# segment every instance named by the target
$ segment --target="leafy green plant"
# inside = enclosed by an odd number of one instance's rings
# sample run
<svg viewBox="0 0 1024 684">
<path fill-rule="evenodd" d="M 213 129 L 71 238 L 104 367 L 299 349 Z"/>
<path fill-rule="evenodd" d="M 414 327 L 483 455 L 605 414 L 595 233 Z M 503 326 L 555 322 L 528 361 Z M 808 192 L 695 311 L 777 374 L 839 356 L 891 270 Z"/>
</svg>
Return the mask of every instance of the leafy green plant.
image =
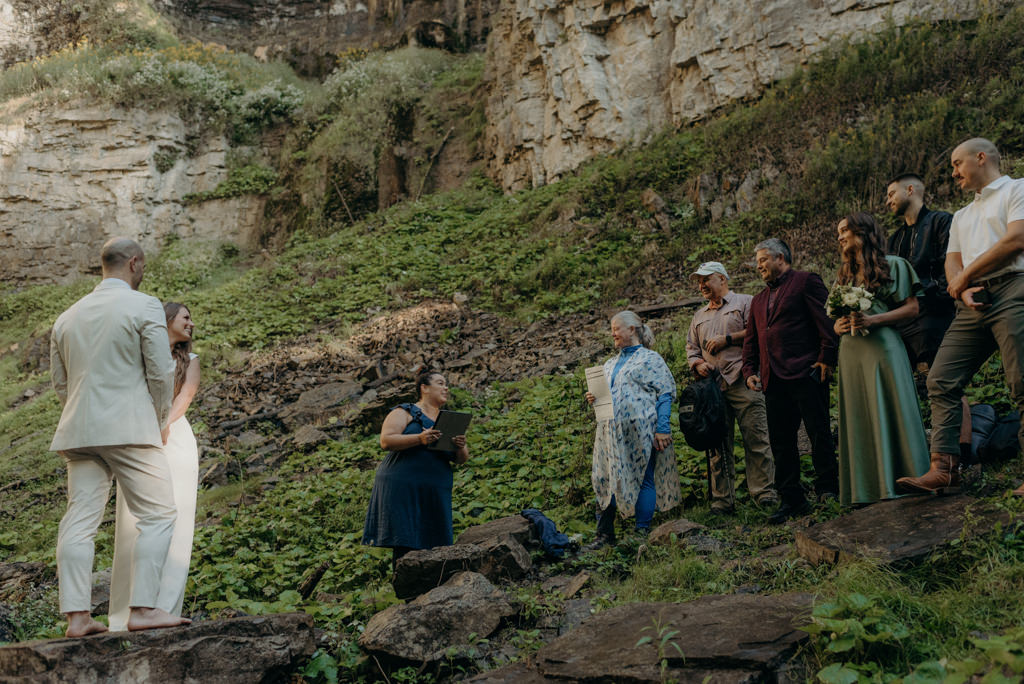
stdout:
<svg viewBox="0 0 1024 684">
<path fill-rule="evenodd" d="M 917 666 L 912 673 L 903 679 L 903 684 L 917 684 L 927 682 L 942 682 L 942 684 L 963 684 L 967 682 L 979 681 L 983 684 L 1019 681 L 1024 677 L 1024 629 L 1016 629 L 1001 635 L 982 637 L 971 637 L 969 641 L 976 648 L 977 656 L 962 659 L 946 658 L 936 661 L 930 661 Z"/>
<path fill-rule="evenodd" d="M 911 635 L 907 626 L 874 598 L 858 593 L 841 594 L 837 599 L 816 605 L 813 611 L 811 624 L 801 628 L 818 639 L 826 654 L 838 654 L 842 661 L 829 665 L 818 672 L 819 679 L 830 684 L 849 681 L 857 681 L 865 663 L 888 661 L 902 652 L 901 641 Z"/>
<path fill-rule="evenodd" d="M 671 629 L 671 625 L 662 623 L 661 617 L 653 619 L 653 624 L 642 628 L 641 632 L 651 630 L 653 634 L 641 637 L 636 643 L 636 647 L 651 643 L 656 647 L 660 670 L 661 681 L 666 681 L 666 675 L 669 663 L 670 647 L 675 650 L 681 660 L 685 660 L 682 649 L 674 639 L 679 634 L 678 630 Z"/>
</svg>

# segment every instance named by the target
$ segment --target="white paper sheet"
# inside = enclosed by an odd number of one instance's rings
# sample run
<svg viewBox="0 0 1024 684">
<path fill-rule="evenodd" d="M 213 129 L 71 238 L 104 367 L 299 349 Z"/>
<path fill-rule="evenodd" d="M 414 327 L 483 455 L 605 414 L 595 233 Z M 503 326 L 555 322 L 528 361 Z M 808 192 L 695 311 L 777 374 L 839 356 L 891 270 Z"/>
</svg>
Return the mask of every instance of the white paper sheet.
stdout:
<svg viewBox="0 0 1024 684">
<path fill-rule="evenodd" d="M 597 421 L 611 420 L 614 416 L 612 398 L 610 388 L 605 375 L 603 366 L 594 366 L 585 370 L 588 391 L 596 397 L 593 407 L 595 411 L 595 416 Z"/>
</svg>

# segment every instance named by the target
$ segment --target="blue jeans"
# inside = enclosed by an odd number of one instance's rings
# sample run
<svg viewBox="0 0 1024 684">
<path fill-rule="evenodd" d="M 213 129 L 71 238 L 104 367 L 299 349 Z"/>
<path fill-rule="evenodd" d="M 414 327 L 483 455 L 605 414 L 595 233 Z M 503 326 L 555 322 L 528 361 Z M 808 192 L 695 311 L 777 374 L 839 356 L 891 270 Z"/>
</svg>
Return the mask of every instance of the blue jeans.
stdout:
<svg viewBox="0 0 1024 684">
<path fill-rule="evenodd" d="M 635 507 L 635 524 L 637 529 L 649 529 L 652 521 L 656 506 L 656 492 L 654 478 L 655 458 L 652 450 L 645 472 Z M 598 533 L 611 539 L 615 539 L 614 522 L 617 508 L 614 494 L 610 503 L 598 516 Z"/>
</svg>

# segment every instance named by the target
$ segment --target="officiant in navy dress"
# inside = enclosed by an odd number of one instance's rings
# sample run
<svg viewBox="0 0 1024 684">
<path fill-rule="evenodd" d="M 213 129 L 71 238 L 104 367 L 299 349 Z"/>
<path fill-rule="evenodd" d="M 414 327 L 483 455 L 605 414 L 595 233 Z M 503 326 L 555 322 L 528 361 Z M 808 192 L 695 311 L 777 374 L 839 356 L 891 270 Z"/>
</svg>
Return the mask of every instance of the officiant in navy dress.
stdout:
<svg viewBox="0 0 1024 684">
<path fill-rule="evenodd" d="M 440 451 L 427 448 L 441 438 L 441 432 L 434 427 L 442 408 L 450 396 L 446 378 L 439 373 L 428 370 L 420 373 L 416 380 L 419 394 L 418 402 L 399 405 L 390 412 L 383 422 L 380 439 L 381 447 L 389 452 L 377 469 L 364 526 L 363 544 L 393 548 L 393 565 L 408 551 L 452 544 L 452 507 L 453 463 L 460 464 L 468 461 L 469 455 L 464 434 L 453 437 L 455 451 Z"/>
</svg>

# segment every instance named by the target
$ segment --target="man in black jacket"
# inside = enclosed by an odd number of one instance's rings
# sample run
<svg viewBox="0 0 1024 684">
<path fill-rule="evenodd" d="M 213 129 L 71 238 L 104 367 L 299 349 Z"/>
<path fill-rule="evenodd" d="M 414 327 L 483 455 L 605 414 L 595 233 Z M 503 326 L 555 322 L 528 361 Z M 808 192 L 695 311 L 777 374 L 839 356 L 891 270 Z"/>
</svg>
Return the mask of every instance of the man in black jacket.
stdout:
<svg viewBox="0 0 1024 684">
<path fill-rule="evenodd" d="M 902 217 L 906 223 L 889 236 L 888 253 L 907 259 L 912 264 L 924 288 L 924 293 L 919 299 L 919 315 L 905 323 L 896 325 L 907 348 L 912 367 L 924 373 L 930 365 L 946 331 L 955 315 L 955 303 L 946 291 L 945 259 L 952 217 L 950 213 L 928 209 L 924 204 L 924 183 L 917 174 L 905 173 L 894 178 L 888 185 L 886 203 L 894 215 Z"/>
<path fill-rule="evenodd" d="M 912 264 L 924 288 L 923 293 L 919 298 L 919 313 L 914 319 L 894 324 L 903 340 L 917 377 L 918 390 L 922 397 L 926 395 L 924 381 L 944 336 L 956 313 L 955 301 L 948 294 L 945 261 L 953 215 L 947 212 L 930 210 L 924 204 L 925 186 L 918 174 L 904 173 L 891 180 L 887 189 L 887 207 L 897 216 L 901 216 L 906 223 L 892 234 L 888 241 L 888 253 L 907 259 Z M 970 455 L 971 433 L 971 415 L 968 400 L 964 396 L 961 401 L 962 412 L 960 438 L 961 458 L 965 459 Z"/>
</svg>

